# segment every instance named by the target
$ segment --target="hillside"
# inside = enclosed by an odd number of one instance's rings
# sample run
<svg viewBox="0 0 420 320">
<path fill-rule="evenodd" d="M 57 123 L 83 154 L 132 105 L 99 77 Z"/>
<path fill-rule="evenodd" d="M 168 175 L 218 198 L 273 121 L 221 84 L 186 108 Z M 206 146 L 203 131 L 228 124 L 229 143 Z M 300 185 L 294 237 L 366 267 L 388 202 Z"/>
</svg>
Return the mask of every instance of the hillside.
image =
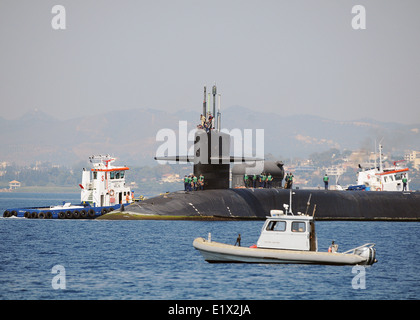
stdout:
<svg viewBox="0 0 420 320">
<path fill-rule="evenodd" d="M 100 153 L 111 153 L 129 165 L 155 165 L 154 158 L 157 147 L 163 142 L 156 142 L 156 134 L 160 129 L 167 128 L 178 131 L 178 120 L 188 120 L 188 130 L 193 129 L 198 122 L 200 109 L 171 113 L 150 109 L 131 109 L 133 110 L 118 111 L 66 120 L 56 119 L 40 111 L 33 111 L 16 120 L 7 120 L 0 117 L 0 149 L 0 161 L 6 161 L 18 164 L 29 164 L 39 160 L 65 165 L 70 165 L 79 161 L 85 161 L 89 155 Z M 405 125 L 397 123 L 383 123 L 367 119 L 361 119 L 357 121 L 335 121 L 315 116 L 304 115 L 283 117 L 280 113 L 264 113 L 238 106 L 233 106 L 222 111 L 222 127 L 231 130 L 235 128 L 246 129 L 265 129 L 265 153 L 280 158 L 306 157 L 313 152 L 321 152 L 332 148 L 357 150 L 364 149 L 373 151 L 375 139 L 382 142 L 387 152 L 402 156 L 405 150 L 413 149 L 420 150 L 420 125 Z"/>
</svg>

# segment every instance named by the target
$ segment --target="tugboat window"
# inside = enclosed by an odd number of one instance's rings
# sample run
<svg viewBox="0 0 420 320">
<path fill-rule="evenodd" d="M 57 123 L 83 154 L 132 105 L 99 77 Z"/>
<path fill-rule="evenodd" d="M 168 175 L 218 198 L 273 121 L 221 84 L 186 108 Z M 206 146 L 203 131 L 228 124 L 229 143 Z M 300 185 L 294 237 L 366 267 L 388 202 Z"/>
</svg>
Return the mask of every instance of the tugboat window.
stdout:
<svg viewBox="0 0 420 320">
<path fill-rule="evenodd" d="M 97 177 L 97 173 L 95 170 L 93 173 L 93 179 L 95 179 L 96 181 Z"/>
<path fill-rule="evenodd" d="M 292 232 L 304 232 L 306 231 L 306 227 L 305 222 L 298 222 L 294 221 L 296 222 L 292 222 Z"/>
<path fill-rule="evenodd" d="M 114 179 L 115 177 L 115 172 L 111 171 L 110 174 L 110 179 Z"/>
<path fill-rule="evenodd" d="M 284 221 L 270 221 L 266 229 L 268 231 L 285 231 L 286 227 L 286 222 Z"/>
<path fill-rule="evenodd" d="M 120 179 L 120 171 L 116 171 L 115 175 L 115 179 Z"/>
</svg>

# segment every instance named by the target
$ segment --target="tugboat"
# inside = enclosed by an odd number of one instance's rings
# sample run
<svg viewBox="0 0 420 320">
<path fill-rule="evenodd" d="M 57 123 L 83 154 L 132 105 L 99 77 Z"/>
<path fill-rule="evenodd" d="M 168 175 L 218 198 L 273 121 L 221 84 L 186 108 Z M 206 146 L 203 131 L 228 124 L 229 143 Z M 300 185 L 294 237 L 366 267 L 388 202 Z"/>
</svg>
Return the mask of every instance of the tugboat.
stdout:
<svg viewBox="0 0 420 320">
<path fill-rule="evenodd" d="M 262 229 L 261 234 L 256 245 L 249 247 L 244 247 L 220 243 L 212 241 L 210 233 L 207 240 L 200 237 L 195 239 L 193 243 L 194 248 L 200 251 L 205 260 L 210 263 L 258 263 L 271 264 L 275 263 L 304 264 L 341 265 L 371 265 L 378 261 L 375 259 L 376 251 L 373 243 L 368 243 L 341 253 L 336 251 L 336 245 L 332 245 L 327 252 L 318 252 L 314 221 L 313 216 L 305 215 L 288 215 L 283 213 L 283 210 L 271 210 L 271 215 L 267 217 Z"/>
<path fill-rule="evenodd" d="M 8 209 L 3 213 L 3 217 L 17 217 L 47 219 L 51 219 L 55 218 L 62 219 L 91 219 L 103 215 L 116 209 L 120 209 L 122 205 L 134 202 L 134 194 L 125 183 L 125 172 L 130 169 L 127 166 L 121 167 L 111 165 L 116 159 L 107 154 L 88 157 L 92 166 L 91 170 L 83 169 L 82 178 L 82 183 L 79 185 L 81 189 L 81 203 L 76 205 L 69 203 L 47 207 L 14 208 Z"/>
<path fill-rule="evenodd" d="M 377 166 L 375 158 L 375 165 L 364 168 L 359 164 L 361 171 L 357 173 L 357 185 L 349 186 L 347 190 L 383 191 L 409 191 L 409 183 L 408 174 L 409 168 L 400 166 L 399 162 L 405 161 L 403 160 L 393 162 L 393 167 L 388 168 L 384 168 L 382 157 L 382 146 L 380 143 L 379 148 L 379 166 Z"/>
</svg>

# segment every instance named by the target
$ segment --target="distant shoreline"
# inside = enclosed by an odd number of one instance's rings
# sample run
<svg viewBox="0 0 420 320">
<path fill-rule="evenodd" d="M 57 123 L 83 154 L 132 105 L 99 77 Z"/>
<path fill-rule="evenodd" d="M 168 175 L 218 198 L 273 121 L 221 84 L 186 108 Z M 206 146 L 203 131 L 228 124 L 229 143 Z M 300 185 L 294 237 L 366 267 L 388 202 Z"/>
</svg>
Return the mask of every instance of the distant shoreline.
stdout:
<svg viewBox="0 0 420 320">
<path fill-rule="evenodd" d="M 54 186 L 32 186 L 30 187 L 21 187 L 17 189 L 13 190 L 11 190 L 8 188 L 0 189 L 0 192 L 15 193 L 78 193 L 80 189 L 77 187 Z"/>
</svg>

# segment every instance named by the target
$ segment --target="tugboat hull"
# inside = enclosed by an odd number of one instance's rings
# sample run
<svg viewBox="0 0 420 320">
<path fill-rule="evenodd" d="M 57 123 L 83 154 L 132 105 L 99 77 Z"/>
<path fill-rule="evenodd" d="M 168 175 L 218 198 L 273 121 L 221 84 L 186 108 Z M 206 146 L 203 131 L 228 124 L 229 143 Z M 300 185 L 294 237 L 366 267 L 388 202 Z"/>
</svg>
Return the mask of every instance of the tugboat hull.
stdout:
<svg viewBox="0 0 420 320">
<path fill-rule="evenodd" d="M 7 218 L 10 217 L 14 217 L 34 219 L 93 219 L 95 218 L 113 211 L 113 210 L 120 209 L 121 205 L 110 206 L 102 207 L 95 207 L 79 205 L 78 206 L 74 205 L 75 206 L 62 206 L 48 207 L 14 208 L 4 211 L 3 217 Z"/>
</svg>

